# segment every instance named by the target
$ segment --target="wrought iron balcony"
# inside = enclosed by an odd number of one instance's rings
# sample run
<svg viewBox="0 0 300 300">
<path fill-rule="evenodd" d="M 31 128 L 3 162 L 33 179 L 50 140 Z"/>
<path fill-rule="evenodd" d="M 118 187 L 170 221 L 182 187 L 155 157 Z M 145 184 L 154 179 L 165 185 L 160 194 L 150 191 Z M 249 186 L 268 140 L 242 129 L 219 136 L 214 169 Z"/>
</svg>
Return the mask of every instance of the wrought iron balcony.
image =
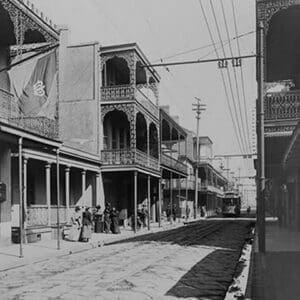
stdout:
<svg viewBox="0 0 300 300">
<path fill-rule="evenodd" d="M 117 85 L 119 86 L 115 86 L 101 87 L 101 101 L 117 101 L 115 102 L 124 101 L 135 100 L 138 102 L 153 115 L 157 117 L 158 117 L 159 109 L 138 87 L 130 85 Z"/>
<path fill-rule="evenodd" d="M 293 91 L 289 91 L 280 93 L 268 93 L 265 99 L 264 103 L 265 121 L 279 121 L 294 120 L 296 121 L 300 119 L 300 90 Z"/>
<path fill-rule="evenodd" d="M 1 120 L 21 128 L 48 138 L 54 139 L 58 138 L 58 124 L 57 120 L 53 120 L 45 117 L 31 117 L 21 116 L 16 102 L 14 98 L 14 95 L 0 88 L 0 118 Z"/>
<path fill-rule="evenodd" d="M 159 164 L 158 159 L 155 158 L 147 155 L 147 154 L 139 150 L 135 149 L 136 150 L 126 149 L 112 149 L 110 150 L 103 150 L 102 153 L 102 161 L 104 166 L 109 166 L 118 165 L 122 166 L 131 165 L 139 165 L 143 167 L 149 168 L 154 170 L 159 171 Z"/>
<path fill-rule="evenodd" d="M 161 164 L 167 167 L 176 171 L 179 171 L 180 173 L 187 174 L 187 166 L 181 162 L 165 154 L 162 154 L 161 157 Z"/>
</svg>

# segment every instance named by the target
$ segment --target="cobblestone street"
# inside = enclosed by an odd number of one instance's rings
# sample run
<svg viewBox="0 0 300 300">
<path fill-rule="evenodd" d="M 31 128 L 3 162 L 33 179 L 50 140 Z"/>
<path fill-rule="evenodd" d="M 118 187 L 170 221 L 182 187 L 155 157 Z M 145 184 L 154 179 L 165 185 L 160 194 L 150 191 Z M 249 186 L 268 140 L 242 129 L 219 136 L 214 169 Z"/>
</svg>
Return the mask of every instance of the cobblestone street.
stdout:
<svg viewBox="0 0 300 300">
<path fill-rule="evenodd" d="M 0 273 L 0 285 L 1 299 L 145 299 L 171 299 L 177 297 L 188 297 L 216 299 L 223 299 L 227 289 L 231 282 L 244 240 L 248 236 L 250 222 L 244 221 L 207 221 L 200 222 L 176 229 L 145 235 L 99 248 L 63 257 L 55 258 L 5 272 Z"/>
</svg>

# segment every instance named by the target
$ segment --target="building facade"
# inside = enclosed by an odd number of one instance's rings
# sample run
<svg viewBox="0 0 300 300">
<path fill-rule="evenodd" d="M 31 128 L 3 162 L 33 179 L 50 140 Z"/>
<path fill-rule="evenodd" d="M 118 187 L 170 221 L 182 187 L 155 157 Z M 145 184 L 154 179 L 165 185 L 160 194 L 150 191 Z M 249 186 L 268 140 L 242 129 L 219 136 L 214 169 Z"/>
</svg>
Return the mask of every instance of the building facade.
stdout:
<svg viewBox="0 0 300 300">
<path fill-rule="evenodd" d="M 271 1 L 261 0 L 257 0 L 257 26 L 261 23 L 264 25 L 264 36 L 263 45 L 265 61 L 264 70 L 264 91 L 265 133 L 266 189 L 265 193 L 266 209 L 266 214 L 278 217 L 281 224 L 299 230 L 299 202 L 298 193 L 299 189 L 297 152 L 294 147 L 297 143 L 298 129 L 297 125 L 300 119 L 299 102 L 300 104 L 300 75 L 299 58 L 300 40 L 299 35 L 300 5 L 300 1 L 296 0 Z"/>
</svg>

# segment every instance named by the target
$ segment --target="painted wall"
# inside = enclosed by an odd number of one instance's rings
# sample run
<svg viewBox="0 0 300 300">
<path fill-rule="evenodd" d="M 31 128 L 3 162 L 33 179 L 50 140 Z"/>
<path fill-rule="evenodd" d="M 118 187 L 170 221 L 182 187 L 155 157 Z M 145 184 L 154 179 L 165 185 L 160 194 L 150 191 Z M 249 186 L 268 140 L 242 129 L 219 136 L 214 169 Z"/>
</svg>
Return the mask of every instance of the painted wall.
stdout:
<svg viewBox="0 0 300 300">
<path fill-rule="evenodd" d="M 100 87 L 98 77 L 99 77 L 98 66 L 99 66 L 97 49 L 98 43 L 68 47 L 65 50 L 66 53 L 65 57 L 61 58 L 60 65 L 61 70 L 60 87 L 59 113 L 60 131 L 60 137 L 66 145 L 94 154 L 98 154 L 100 150 L 100 110 L 99 95 Z"/>
<path fill-rule="evenodd" d="M 9 243 L 11 239 L 11 151 L 8 145 L 7 145 L 1 140 L 0 157 L 0 181 L 6 185 L 6 201 L 0 203 L 0 245 Z"/>
</svg>

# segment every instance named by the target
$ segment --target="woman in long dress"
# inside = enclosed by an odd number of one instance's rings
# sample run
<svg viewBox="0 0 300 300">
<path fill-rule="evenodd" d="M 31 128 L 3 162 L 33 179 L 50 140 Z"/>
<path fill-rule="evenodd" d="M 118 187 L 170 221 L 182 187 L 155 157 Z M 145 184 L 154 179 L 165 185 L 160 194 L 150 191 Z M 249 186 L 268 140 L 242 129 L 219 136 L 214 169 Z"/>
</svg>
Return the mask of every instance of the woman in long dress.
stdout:
<svg viewBox="0 0 300 300">
<path fill-rule="evenodd" d="M 71 217 L 71 220 L 72 226 L 68 235 L 66 239 L 70 241 L 78 241 L 80 236 L 82 223 L 82 215 L 80 207 L 76 206 L 75 209 L 75 211 Z"/>
<path fill-rule="evenodd" d="M 110 232 L 111 222 L 110 214 L 111 212 L 109 204 L 106 204 L 106 206 L 104 212 L 104 229 L 105 233 L 109 233 Z"/>
<path fill-rule="evenodd" d="M 110 215 L 111 221 L 111 230 L 113 234 L 120 234 L 119 223 L 119 219 L 118 214 L 119 216 L 118 212 L 115 207 L 113 207 Z"/>
<path fill-rule="evenodd" d="M 82 241 L 84 242 L 88 242 L 91 237 L 92 231 L 92 216 L 91 211 L 90 213 L 88 206 L 83 213 L 82 223 L 81 240 Z"/>
</svg>

